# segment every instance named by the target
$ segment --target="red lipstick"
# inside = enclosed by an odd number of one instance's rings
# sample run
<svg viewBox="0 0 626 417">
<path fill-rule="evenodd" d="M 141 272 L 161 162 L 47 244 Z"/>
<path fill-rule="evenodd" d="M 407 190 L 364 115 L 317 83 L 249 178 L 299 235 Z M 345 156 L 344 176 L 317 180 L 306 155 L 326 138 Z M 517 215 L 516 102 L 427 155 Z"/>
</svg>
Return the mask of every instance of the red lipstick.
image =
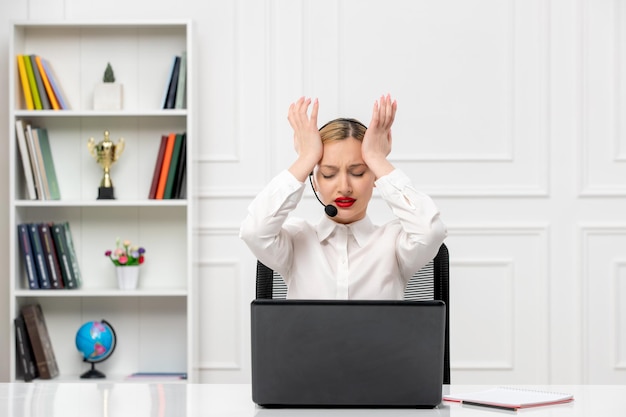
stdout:
<svg viewBox="0 0 626 417">
<path fill-rule="evenodd" d="M 341 208 L 348 208 L 352 206 L 356 200 L 352 198 L 346 197 L 340 197 L 334 200 L 334 201 L 337 206 Z"/>
</svg>

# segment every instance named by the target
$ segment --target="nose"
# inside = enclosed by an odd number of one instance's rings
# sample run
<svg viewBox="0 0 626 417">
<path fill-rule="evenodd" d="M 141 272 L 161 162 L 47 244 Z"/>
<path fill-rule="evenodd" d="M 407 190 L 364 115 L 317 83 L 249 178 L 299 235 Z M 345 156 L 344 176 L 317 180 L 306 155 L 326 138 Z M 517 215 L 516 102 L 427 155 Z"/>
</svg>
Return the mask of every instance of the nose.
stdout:
<svg viewBox="0 0 626 417">
<path fill-rule="evenodd" d="M 348 174 L 344 173 L 343 173 L 339 175 L 339 190 L 338 190 L 341 195 L 347 195 L 351 194 L 352 190 L 350 179 Z"/>
</svg>

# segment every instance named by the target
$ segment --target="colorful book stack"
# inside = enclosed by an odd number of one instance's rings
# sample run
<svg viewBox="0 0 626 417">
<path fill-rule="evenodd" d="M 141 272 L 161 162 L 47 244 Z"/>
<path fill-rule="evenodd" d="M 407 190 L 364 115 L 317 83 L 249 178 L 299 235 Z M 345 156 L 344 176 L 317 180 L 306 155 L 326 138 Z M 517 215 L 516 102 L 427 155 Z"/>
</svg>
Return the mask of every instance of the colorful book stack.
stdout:
<svg viewBox="0 0 626 417">
<path fill-rule="evenodd" d="M 14 320 L 16 339 L 17 361 L 18 369 L 21 370 L 23 378 L 27 382 L 36 378 L 47 379 L 52 379 L 59 375 L 59 370 L 49 334 L 41 306 L 38 304 L 29 304 L 21 307 L 20 313 Z"/>
<path fill-rule="evenodd" d="M 22 120 L 16 120 L 16 136 L 17 140 L 26 182 L 27 194 L 27 198 L 33 200 L 37 199 L 42 200 L 59 200 L 61 196 L 47 130 L 44 128 L 37 128 L 23 122 Z"/>
<path fill-rule="evenodd" d="M 162 135 L 148 198 L 151 199 L 186 199 L 186 133 L 170 133 L 167 135 Z"/>
<path fill-rule="evenodd" d="M 180 56 L 175 56 L 171 64 L 170 73 L 163 96 L 163 109 L 182 109 L 186 108 L 186 90 L 187 56 L 186 52 L 182 52 Z"/>
<path fill-rule="evenodd" d="M 81 284 L 81 276 L 76 254 L 74 248 L 69 222 L 60 223 L 22 223 L 17 226 L 17 230 L 20 249 L 29 289 L 78 289 Z"/>
<path fill-rule="evenodd" d="M 69 105 L 50 63 L 46 59 L 34 54 L 29 55 L 17 55 L 16 57 L 19 77 L 23 95 L 26 110 L 65 110 L 69 109 Z"/>
</svg>

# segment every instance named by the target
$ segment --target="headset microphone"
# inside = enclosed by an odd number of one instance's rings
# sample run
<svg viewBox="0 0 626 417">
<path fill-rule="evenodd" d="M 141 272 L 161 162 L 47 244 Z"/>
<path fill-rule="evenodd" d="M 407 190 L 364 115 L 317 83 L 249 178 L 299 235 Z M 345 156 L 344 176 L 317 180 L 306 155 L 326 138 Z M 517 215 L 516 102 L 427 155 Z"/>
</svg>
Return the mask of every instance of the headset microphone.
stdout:
<svg viewBox="0 0 626 417">
<path fill-rule="evenodd" d="M 309 176 L 310 182 L 314 192 L 314 194 L 319 202 L 324 206 L 324 210 L 326 214 L 330 217 L 334 217 L 336 216 L 338 212 L 337 208 L 333 205 L 326 205 L 321 201 L 319 197 L 315 191 L 312 181 L 312 174 L 313 176 L 312 172 Z"/>
</svg>

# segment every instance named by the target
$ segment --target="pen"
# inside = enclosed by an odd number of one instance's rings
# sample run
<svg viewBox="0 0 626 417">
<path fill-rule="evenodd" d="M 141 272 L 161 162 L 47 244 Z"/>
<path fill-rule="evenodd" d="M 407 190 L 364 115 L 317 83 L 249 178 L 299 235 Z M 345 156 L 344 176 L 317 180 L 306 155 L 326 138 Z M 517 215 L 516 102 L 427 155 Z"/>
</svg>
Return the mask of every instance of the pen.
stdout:
<svg viewBox="0 0 626 417">
<path fill-rule="evenodd" d="M 501 410 L 514 411 L 518 410 L 514 407 L 510 407 L 506 406 L 496 405 L 482 403 L 467 401 L 462 401 L 462 405 L 467 405 L 483 407 L 493 408 Z"/>
</svg>

